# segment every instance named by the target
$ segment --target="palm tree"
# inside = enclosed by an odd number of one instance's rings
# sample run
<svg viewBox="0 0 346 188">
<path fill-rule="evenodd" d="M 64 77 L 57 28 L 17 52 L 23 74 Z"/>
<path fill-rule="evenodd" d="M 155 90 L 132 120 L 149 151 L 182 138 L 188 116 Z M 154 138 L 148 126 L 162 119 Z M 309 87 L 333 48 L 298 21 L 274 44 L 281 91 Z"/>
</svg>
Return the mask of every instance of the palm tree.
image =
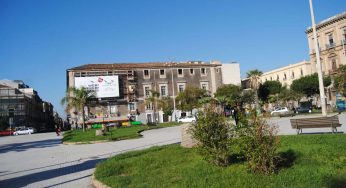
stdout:
<svg viewBox="0 0 346 188">
<path fill-rule="evenodd" d="M 90 101 L 90 99 L 95 97 L 95 92 L 93 91 L 87 90 L 87 89 L 83 87 L 79 88 L 74 88 L 72 87 L 67 90 L 66 95 L 61 101 L 61 103 L 62 105 L 67 104 L 66 109 L 67 111 L 73 109 L 75 109 L 82 112 L 82 121 L 83 133 L 85 130 L 85 112 L 84 107 L 87 106 L 88 101 Z"/>
<path fill-rule="evenodd" d="M 249 78 L 250 82 L 250 86 L 255 92 L 255 96 L 256 108 L 258 111 L 259 107 L 258 92 L 258 90 L 260 82 L 260 77 L 263 73 L 263 72 L 257 69 L 253 69 L 255 70 L 251 70 L 247 72 L 247 78 Z"/>
<path fill-rule="evenodd" d="M 160 95 L 160 93 L 156 91 L 152 90 L 149 92 L 151 93 L 149 97 L 146 100 L 146 105 L 151 105 L 153 106 L 154 118 L 153 116 L 155 124 L 157 123 L 156 113 L 157 105 Z"/>
</svg>

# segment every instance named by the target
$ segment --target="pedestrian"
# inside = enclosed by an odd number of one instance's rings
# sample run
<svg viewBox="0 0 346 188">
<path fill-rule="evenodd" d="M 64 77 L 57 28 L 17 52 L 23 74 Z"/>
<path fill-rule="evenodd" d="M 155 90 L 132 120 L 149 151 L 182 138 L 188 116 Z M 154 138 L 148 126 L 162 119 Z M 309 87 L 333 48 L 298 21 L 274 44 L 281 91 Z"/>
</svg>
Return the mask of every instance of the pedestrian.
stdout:
<svg viewBox="0 0 346 188">
<path fill-rule="evenodd" d="M 58 126 L 56 128 L 56 132 L 57 136 L 60 136 L 60 130 Z"/>
<path fill-rule="evenodd" d="M 239 112 L 237 107 L 234 107 L 233 114 L 233 118 L 234 116 L 236 127 L 238 125 L 239 119 L 239 113 L 238 115 Z"/>
</svg>

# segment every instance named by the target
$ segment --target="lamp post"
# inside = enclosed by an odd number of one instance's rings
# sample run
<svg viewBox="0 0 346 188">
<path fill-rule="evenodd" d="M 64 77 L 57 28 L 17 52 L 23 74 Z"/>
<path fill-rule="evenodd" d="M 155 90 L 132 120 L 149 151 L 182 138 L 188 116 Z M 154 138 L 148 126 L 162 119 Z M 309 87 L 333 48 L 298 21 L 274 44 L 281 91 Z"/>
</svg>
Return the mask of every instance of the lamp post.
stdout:
<svg viewBox="0 0 346 188">
<path fill-rule="evenodd" d="M 172 85 L 172 89 L 173 105 L 173 112 L 172 116 L 174 113 L 174 121 L 176 121 L 176 104 L 175 95 L 175 91 L 174 87 L 175 89 L 174 79 L 173 64 L 171 64 L 171 75 Z M 173 119 L 173 116 L 172 117 Z"/>
<path fill-rule="evenodd" d="M 312 27 L 314 40 L 314 46 L 316 54 L 316 63 L 319 83 L 320 97 L 322 110 L 322 114 L 323 116 L 327 116 L 326 106 L 325 95 L 323 80 L 322 70 L 321 66 L 320 55 L 318 44 L 316 28 L 313 9 L 312 0 L 309 0 L 310 6 L 310 10 L 312 23 Z"/>
</svg>

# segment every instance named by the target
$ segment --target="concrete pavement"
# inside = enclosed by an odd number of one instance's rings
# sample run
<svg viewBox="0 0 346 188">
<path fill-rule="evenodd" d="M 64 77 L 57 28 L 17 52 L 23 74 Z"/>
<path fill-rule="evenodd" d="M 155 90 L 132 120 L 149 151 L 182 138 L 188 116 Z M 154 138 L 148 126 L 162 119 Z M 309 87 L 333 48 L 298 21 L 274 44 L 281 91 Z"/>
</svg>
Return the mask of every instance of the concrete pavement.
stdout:
<svg viewBox="0 0 346 188">
<path fill-rule="evenodd" d="M 61 137 L 57 137 L 54 133 L 48 133 L 27 135 L 7 137 L 0 138 L 0 187 L 91 187 L 91 176 L 97 163 L 107 158 L 123 152 L 148 148 L 152 146 L 170 144 L 180 142 L 180 127 L 171 127 L 168 128 L 145 131 L 142 138 L 122 141 L 80 145 L 65 145 L 61 144 Z"/>
</svg>

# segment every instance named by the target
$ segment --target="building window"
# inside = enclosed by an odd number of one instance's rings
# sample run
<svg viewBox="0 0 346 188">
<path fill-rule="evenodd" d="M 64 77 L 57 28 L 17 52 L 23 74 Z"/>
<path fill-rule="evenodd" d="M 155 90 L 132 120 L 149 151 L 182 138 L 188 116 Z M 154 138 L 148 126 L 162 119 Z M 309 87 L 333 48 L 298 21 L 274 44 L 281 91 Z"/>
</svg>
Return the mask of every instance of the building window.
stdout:
<svg viewBox="0 0 346 188">
<path fill-rule="evenodd" d="M 151 93 L 151 86 L 149 85 L 145 85 L 144 88 L 144 96 L 146 97 L 150 97 Z"/>
<path fill-rule="evenodd" d="M 332 66 L 332 70 L 334 71 L 337 70 L 337 66 L 335 58 L 334 60 L 333 58 L 331 62 Z"/>
<path fill-rule="evenodd" d="M 304 75 L 303 72 L 302 68 L 300 71 L 302 77 Z"/>
<path fill-rule="evenodd" d="M 129 102 L 128 107 L 130 111 L 134 111 L 136 108 L 135 107 L 135 103 L 130 103 Z"/>
<path fill-rule="evenodd" d="M 153 108 L 153 107 L 152 103 L 146 103 L 146 110 L 152 110 Z"/>
<path fill-rule="evenodd" d="M 160 96 L 167 96 L 167 85 L 160 85 Z"/>
<path fill-rule="evenodd" d="M 183 69 L 177 69 L 178 73 L 178 77 L 183 77 Z"/>
<path fill-rule="evenodd" d="M 190 74 L 193 75 L 194 73 L 194 69 L 191 68 L 190 70 Z"/>
<path fill-rule="evenodd" d="M 294 72 L 292 72 L 292 79 L 294 79 L 294 76 L 295 78 Z"/>
<path fill-rule="evenodd" d="M 284 72 L 284 76 L 283 80 L 286 80 L 287 78 L 286 72 L 285 74 Z"/>
<path fill-rule="evenodd" d="M 279 81 L 279 75 L 277 75 L 277 81 Z"/>
<path fill-rule="evenodd" d="M 217 67 L 216 72 L 219 73 L 220 69 L 218 68 Z"/>
<path fill-rule="evenodd" d="M 332 47 L 334 45 L 333 36 L 334 35 L 330 34 L 328 35 L 328 39 L 330 47 Z"/>
<path fill-rule="evenodd" d="M 206 69 L 205 68 L 201 68 L 201 75 L 204 76 L 206 75 Z"/>
<path fill-rule="evenodd" d="M 209 90 L 208 83 L 209 82 L 202 82 L 200 83 L 201 89 L 207 90 L 208 91 Z"/>
<path fill-rule="evenodd" d="M 160 69 L 160 78 L 165 78 L 166 77 L 165 70 L 164 69 Z"/>
<path fill-rule="evenodd" d="M 344 39 L 343 40 L 343 44 L 346 44 L 346 28 L 344 28 L 343 33 Z"/>
<path fill-rule="evenodd" d="M 273 80 L 271 76 L 270 78 L 271 82 Z"/>
<path fill-rule="evenodd" d="M 185 89 L 185 83 L 178 83 L 178 91 L 179 93 L 184 91 Z"/>
<path fill-rule="evenodd" d="M 150 78 L 149 70 L 145 70 L 143 71 L 144 73 L 144 78 Z"/>
</svg>

